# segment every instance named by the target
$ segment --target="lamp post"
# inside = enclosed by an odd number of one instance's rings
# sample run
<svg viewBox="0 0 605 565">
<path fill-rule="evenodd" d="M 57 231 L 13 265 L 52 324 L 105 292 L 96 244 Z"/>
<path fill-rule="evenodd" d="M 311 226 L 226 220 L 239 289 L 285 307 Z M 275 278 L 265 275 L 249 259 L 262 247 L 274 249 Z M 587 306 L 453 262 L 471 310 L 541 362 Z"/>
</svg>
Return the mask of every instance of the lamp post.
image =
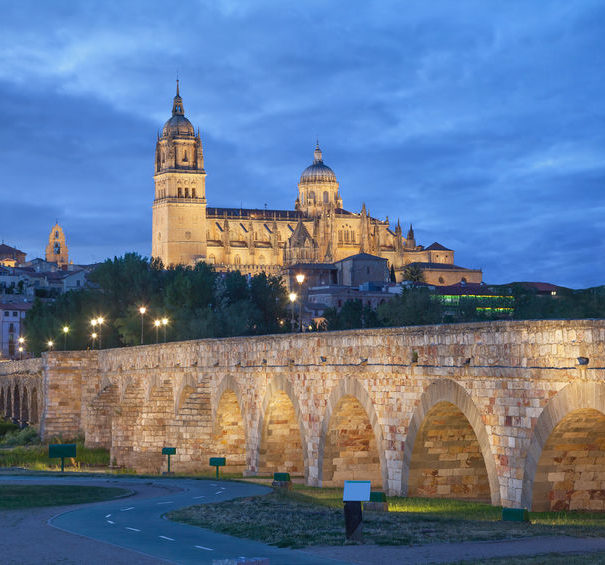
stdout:
<svg viewBox="0 0 605 565">
<path fill-rule="evenodd" d="M 51 351 L 53 350 L 54 342 L 51 340 L 50 339 L 47 343 L 49 350 Z"/>
<path fill-rule="evenodd" d="M 143 345 L 144 341 L 144 316 L 147 310 L 145 306 L 140 306 L 139 311 L 141 318 L 141 333 L 140 344 Z"/>
<path fill-rule="evenodd" d="M 67 325 L 62 328 L 62 329 L 64 336 L 64 350 L 68 349 L 67 348 L 66 346 L 67 344 L 67 336 L 69 332 L 69 328 Z"/>
<path fill-rule="evenodd" d="M 19 347 L 18 349 L 20 353 L 20 360 L 22 360 L 23 356 L 24 346 L 25 338 L 21 336 L 18 339 Z"/>
<path fill-rule="evenodd" d="M 99 349 L 103 348 L 102 347 L 102 326 L 105 321 L 103 317 L 101 316 L 100 315 L 97 319 L 97 324 L 99 327 Z"/>
<path fill-rule="evenodd" d="M 156 344 L 158 344 L 159 338 L 158 340 L 159 328 L 160 327 L 162 322 L 161 321 L 160 319 L 156 319 L 154 322 L 155 329 L 156 333 Z"/>
<path fill-rule="evenodd" d="M 24 349 L 21 345 L 18 349 L 20 353 L 20 360 L 24 359 L 23 358 L 23 351 Z"/>
<path fill-rule="evenodd" d="M 300 313 L 299 326 L 299 332 L 302 332 L 303 327 L 302 322 L 303 295 L 302 285 L 303 285 L 305 279 L 305 275 L 301 273 L 298 273 L 295 278 L 299 285 L 300 298 L 299 309 Z"/>
<path fill-rule="evenodd" d="M 96 332 L 92 332 L 91 336 L 92 342 L 92 347 L 93 351 L 95 347 L 95 339 L 97 338 L 97 334 Z"/>
<path fill-rule="evenodd" d="M 166 328 L 168 324 L 168 318 L 164 317 L 161 321 L 163 328 L 164 333 L 163 338 L 164 343 L 166 343 Z"/>
<path fill-rule="evenodd" d="M 297 294 L 293 292 L 292 291 L 289 295 L 289 299 L 291 304 L 291 331 L 294 332 L 294 322 L 295 324 L 294 315 L 294 304 L 297 298 Z"/>
</svg>

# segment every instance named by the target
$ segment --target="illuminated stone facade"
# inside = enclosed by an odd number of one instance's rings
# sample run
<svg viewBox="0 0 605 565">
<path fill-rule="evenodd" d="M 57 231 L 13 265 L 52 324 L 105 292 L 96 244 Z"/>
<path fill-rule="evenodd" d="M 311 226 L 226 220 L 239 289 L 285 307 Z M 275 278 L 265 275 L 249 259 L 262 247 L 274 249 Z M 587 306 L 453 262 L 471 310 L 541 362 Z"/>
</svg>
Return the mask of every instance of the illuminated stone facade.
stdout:
<svg viewBox="0 0 605 565">
<path fill-rule="evenodd" d="M 69 263 L 68 247 L 67 247 L 65 235 L 60 225 L 56 223 L 51 230 L 45 256 L 47 262 L 52 262 L 57 263 L 57 266 L 61 268 L 66 268 Z"/>
<path fill-rule="evenodd" d="M 455 284 L 463 279 L 467 282 L 482 282 L 481 270 L 459 268 L 454 263 L 454 251 L 435 243 L 427 248 L 416 244 L 412 227 L 404 238 L 399 221 L 393 230 L 387 220 L 373 218 L 364 205 L 358 214 L 344 209 L 336 174 L 323 161 L 322 150 L 316 145 L 313 162 L 301 175 L 294 210 L 219 208 L 207 206 L 203 150 L 200 137 L 185 114 L 177 83 L 177 93 L 173 102 L 172 116 L 165 124 L 156 144 L 155 165 L 155 195 L 153 210 L 152 256 L 161 259 L 165 266 L 179 264 L 192 265 L 200 261 L 211 263 L 219 270 L 236 270 L 251 274 L 263 272 L 280 275 L 284 266 L 300 263 L 331 263 L 359 253 L 367 253 L 388 259 L 389 268 L 393 266 L 398 280 L 402 280 L 404 266 L 413 262 L 424 271 L 426 282 L 433 284 Z"/>
<path fill-rule="evenodd" d="M 605 511 L 605 320 L 567 320 L 481 323 L 199 340 L 100 351 L 48 352 L 40 359 L 0 364 L 0 414 L 24 422 L 40 423 L 43 438 L 85 436 L 86 445 L 107 447 L 117 465 L 153 473 L 167 469 L 162 447 L 177 446 L 172 463 L 175 472 L 211 472 L 209 457 L 226 456 L 227 470 L 267 475 L 280 470 L 304 477 L 308 485 L 341 485 L 344 479 L 371 480 L 373 488 L 395 494 L 490 501 L 496 505 L 556 510 L 577 509 Z"/>
</svg>

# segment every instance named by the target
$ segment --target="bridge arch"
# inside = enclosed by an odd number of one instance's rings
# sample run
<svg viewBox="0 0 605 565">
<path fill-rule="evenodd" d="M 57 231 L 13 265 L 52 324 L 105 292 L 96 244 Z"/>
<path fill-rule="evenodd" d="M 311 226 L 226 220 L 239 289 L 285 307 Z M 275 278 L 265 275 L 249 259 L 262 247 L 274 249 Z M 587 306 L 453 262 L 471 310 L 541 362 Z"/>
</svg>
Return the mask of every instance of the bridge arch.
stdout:
<svg viewBox="0 0 605 565">
<path fill-rule="evenodd" d="M 330 436 L 330 431 L 334 425 L 342 425 L 341 435 L 343 439 L 347 434 L 346 423 L 338 421 L 342 415 L 347 414 L 356 421 L 349 420 L 349 431 L 356 435 L 366 449 L 367 455 L 364 462 L 346 461 L 346 457 L 343 465 L 344 473 L 349 473 L 350 479 L 374 479 L 376 475 L 375 463 L 371 460 L 377 457 L 379 469 L 377 470 L 382 482 L 382 489 L 388 489 L 388 472 L 385 455 L 382 429 L 372 400 L 368 392 L 358 379 L 348 378 L 340 381 L 332 390 L 328 398 L 320 433 L 318 452 L 318 475 L 319 485 L 326 486 L 325 482 L 340 483 L 340 479 L 334 479 L 335 473 L 341 471 L 332 467 L 330 480 L 326 476 L 327 455 L 330 455 L 329 451 L 337 450 L 342 453 L 344 445 L 335 445 Z M 353 466 L 362 467 L 356 476 L 352 476 L 351 472 L 348 468 Z"/>
<path fill-rule="evenodd" d="M 424 391 L 409 423 L 404 448 L 402 467 L 402 480 L 401 491 L 403 496 L 407 496 L 409 492 L 410 480 L 410 471 L 413 465 L 413 455 L 418 457 L 418 452 L 422 448 L 421 444 L 416 445 L 420 435 L 424 432 L 434 419 L 449 420 L 457 423 L 461 430 L 469 436 L 473 435 L 476 440 L 475 451 L 481 454 L 485 468 L 487 482 L 489 486 L 489 495 L 493 505 L 500 505 L 500 489 L 495 459 L 491 447 L 488 435 L 479 410 L 470 396 L 462 386 L 450 379 L 444 379 L 430 384 Z M 478 480 L 483 480 L 482 471 L 479 465 L 478 474 Z M 468 425 L 473 430 L 471 435 L 468 430 Z M 473 437 L 467 438 L 473 443 Z"/>
<path fill-rule="evenodd" d="M 565 510 L 572 509 L 605 510 L 604 494 L 600 486 L 605 479 L 605 396 L 605 385 L 592 382 L 569 383 L 550 399 L 536 421 L 524 465 L 521 499 L 521 506 L 528 509 L 543 510 Z M 581 490 L 576 487 L 580 480 L 586 486 Z M 578 469 L 578 464 L 584 467 L 590 476 L 583 474 L 583 469 Z M 592 476 L 596 472 L 600 473 L 599 478 Z M 591 481 L 599 486 L 591 487 Z"/>
<path fill-rule="evenodd" d="M 267 472 L 274 462 L 281 466 L 274 471 L 296 473 L 303 471 L 306 482 L 309 476 L 309 465 L 307 443 L 307 432 L 305 427 L 299 402 L 291 382 L 283 375 L 277 374 L 268 382 L 263 400 L 260 407 L 255 437 L 250 439 L 250 443 L 256 445 L 252 451 L 251 468 L 259 472 Z M 280 446 L 284 451 L 277 453 Z"/>
<path fill-rule="evenodd" d="M 226 457 L 229 472 L 246 472 L 249 439 L 246 410 L 239 384 L 232 374 L 228 374 L 221 379 L 213 396 L 211 409 L 212 419 L 212 441 L 213 451 L 211 455 L 215 456 Z"/>
</svg>

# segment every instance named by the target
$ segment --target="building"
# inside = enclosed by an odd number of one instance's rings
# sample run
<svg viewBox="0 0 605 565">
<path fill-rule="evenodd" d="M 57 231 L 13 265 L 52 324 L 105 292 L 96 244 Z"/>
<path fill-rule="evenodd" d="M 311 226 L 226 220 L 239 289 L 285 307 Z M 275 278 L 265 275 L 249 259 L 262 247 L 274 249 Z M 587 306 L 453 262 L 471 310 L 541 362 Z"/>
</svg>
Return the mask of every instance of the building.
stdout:
<svg viewBox="0 0 605 565">
<path fill-rule="evenodd" d="M 2 243 L 0 246 L 0 265 L 7 267 L 14 267 L 24 262 L 27 254 L 17 249 Z"/>
<path fill-rule="evenodd" d="M 372 217 L 364 204 L 358 214 L 344 209 L 338 180 L 333 170 L 324 163 L 322 150 L 316 144 L 312 162 L 300 175 L 294 210 L 221 208 L 207 206 L 203 149 L 200 136 L 186 116 L 177 80 L 177 91 L 173 101 L 172 116 L 164 125 L 156 143 L 152 232 L 152 257 L 161 259 L 165 266 L 180 264 L 192 265 L 199 261 L 211 263 L 219 270 L 237 270 L 247 274 L 263 272 L 280 275 L 284 267 L 298 263 L 331 264 L 355 255 L 367 253 L 385 259 L 389 270 L 393 267 L 397 281 L 403 280 L 405 264 L 418 264 L 425 274 L 426 281 L 432 284 L 452 284 L 465 278 L 469 282 L 481 282 L 481 271 L 465 269 L 454 265 L 454 252 L 436 243 L 427 248 L 417 244 L 412 226 L 404 238 L 400 222 L 392 229 L 389 222 Z"/>
<path fill-rule="evenodd" d="M 435 299 L 442 304 L 445 316 L 458 320 L 466 314 L 472 316 L 480 315 L 489 318 L 507 318 L 512 316 L 514 312 L 515 299 L 510 292 L 506 293 L 483 284 L 472 284 L 460 283 L 455 285 L 445 286 L 437 286 L 432 289 Z"/>
<path fill-rule="evenodd" d="M 56 263 L 59 268 L 66 269 L 69 264 L 69 258 L 65 235 L 62 229 L 57 222 L 50 231 L 48 244 L 46 248 L 45 258 L 47 262 L 51 262 Z"/>
<path fill-rule="evenodd" d="M 18 349 L 19 345 L 18 340 L 23 333 L 23 325 L 26 313 L 32 307 L 32 303 L 0 303 L 0 359 L 13 359 L 18 357 L 19 353 Z"/>
</svg>

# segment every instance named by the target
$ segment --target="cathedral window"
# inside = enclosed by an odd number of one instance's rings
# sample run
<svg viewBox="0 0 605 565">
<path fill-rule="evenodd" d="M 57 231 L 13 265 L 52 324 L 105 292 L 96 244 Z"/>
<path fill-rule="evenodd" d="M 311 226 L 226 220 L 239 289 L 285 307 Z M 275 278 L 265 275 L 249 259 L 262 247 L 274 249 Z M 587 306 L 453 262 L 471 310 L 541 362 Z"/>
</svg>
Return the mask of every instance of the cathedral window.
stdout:
<svg viewBox="0 0 605 565">
<path fill-rule="evenodd" d="M 215 264 L 215 262 L 216 260 L 214 255 L 212 253 L 208 258 L 208 262 L 211 264 Z"/>
<path fill-rule="evenodd" d="M 57 231 L 55 231 L 55 238 L 58 239 L 59 237 L 59 232 Z"/>
<path fill-rule="evenodd" d="M 189 189 L 187 186 L 185 189 L 185 197 L 188 198 L 189 198 Z"/>
<path fill-rule="evenodd" d="M 240 265 L 241 263 L 241 259 L 239 255 L 235 255 L 234 260 L 234 264 L 236 265 Z"/>
<path fill-rule="evenodd" d="M 194 198 L 196 198 L 196 189 L 194 188 L 192 188 L 192 191 L 191 196 Z"/>
<path fill-rule="evenodd" d="M 179 198 L 182 197 L 182 189 L 183 188 L 179 187 L 177 189 L 177 194 Z"/>
<path fill-rule="evenodd" d="M 352 229 L 351 231 L 351 242 L 354 243 L 355 243 L 355 233 Z"/>
<path fill-rule="evenodd" d="M 188 162 L 187 154 L 188 153 L 184 152 L 183 159 L 182 158 L 183 162 Z"/>
<path fill-rule="evenodd" d="M 350 238 L 350 232 L 349 230 L 345 230 L 344 233 L 344 239 L 346 243 L 348 243 Z"/>
<path fill-rule="evenodd" d="M 310 191 L 309 194 L 309 203 L 311 204 L 315 203 L 315 195 L 314 191 Z"/>
<path fill-rule="evenodd" d="M 339 243 L 342 243 L 343 241 L 343 232 L 344 231 L 340 230 L 338 232 L 338 239 Z"/>
<path fill-rule="evenodd" d="M 323 194 L 323 201 L 324 203 L 328 203 L 329 201 L 329 195 L 327 191 L 324 191 Z"/>
</svg>

